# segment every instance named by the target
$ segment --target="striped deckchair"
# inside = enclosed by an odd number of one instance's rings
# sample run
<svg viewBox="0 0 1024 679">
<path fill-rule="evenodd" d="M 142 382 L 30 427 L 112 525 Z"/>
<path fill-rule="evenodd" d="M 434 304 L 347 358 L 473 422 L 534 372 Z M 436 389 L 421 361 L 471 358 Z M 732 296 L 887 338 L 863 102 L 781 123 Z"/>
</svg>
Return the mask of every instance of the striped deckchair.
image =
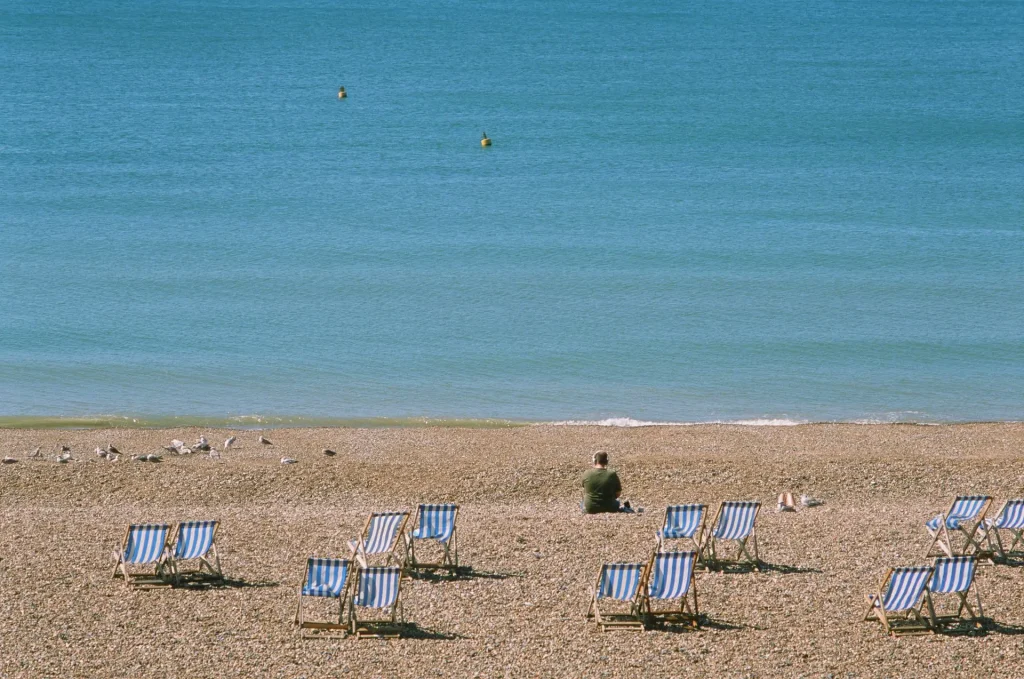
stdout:
<svg viewBox="0 0 1024 679">
<path fill-rule="evenodd" d="M 988 495 L 957 496 L 946 513 L 937 515 L 926 523 L 926 528 L 932 538 L 925 556 L 943 555 L 948 556 L 964 555 L 982 551 L 982 529 L 986 512 L 992 500 Z M 953 536 L 958 532 L 966 539 L 962 547 L 957 547 L 954 543 Z M 940 551 L 933 551 L 937 546 Z"/>
<path fill-rule="evenodd" d="M 933 628 L 934 610 L 927 587 L 933 574 L 933 567 L 929 566 L 889 568 L 877 592 L 865 596 L 869 606 L 864 621 L 879 619 L 888 635 L 930 633 Z M 927 612 L 923 611 L 927 605 Z"/>
<path fill-rule="evenodd" d="M 129 526 L 122 541 L 121 549 L 112 553 L 115 563 L 112 574 L 112 578 L 123 577 L 126 586 L 145 588 L 170 585 L 173 574 L 173 560 L 168 547 L 169 524 L 134 524 Z M 139 573 L 129 573 L 128 566 L 139 566 L 153 564 L 153 571 Z"/>
<path fill-rule="evenodd" d="M 1002 559 L 1007 559 L 1014 555 L 1018 544 L 1022 549 L 1020 554 L 1024 556 L 1024 499 L 1012 499 L 1005 502 L 995 519 L 985 521 L 985 532 L 991 552 Z M 1005 547 L 1000 534 L 1003 530 L 1008 531 L 1012 538 L 1009 547 Z"/>
<path fill-rule="evenodd" d="M 760 571 L 761 565 L 758 549 L 755 524 L 760 505 L 759 501 L 726 501 L 721 504 L 709 535 L 704 541 L 704 560 L 710 564 L 734 564 L 749 563 Z M 719 553 L 718 541 L 734 541 L 739 545 L 735 559 L 722 558 Z"/>
<path fill-rule="evenodd" d="M 934 572 L 928 587 L 934 603 L 934 595 L 955 595 L 957 608 L 955 614 L 934 615 L 934 621 L 937 625 L 960 624 L 966 622 L 981 625 L 983 612 L 979 591 L 974 579 L 978 560 L 973 556 L 957 556 L 936 558 L 934 565 Z M 968 595 L 973 587 L 976 609 L 968 600 Z M 965 611 L 969 617 L 964 616 Z"/>
<path fill-rule="evenodd" d="M 661 551 L 667 547 L 666 542 L 670 540 L 685 540 L 697 551 L 699 563 L 702 549 L 702 541 L 706 511 L 706 504 L 684 504 L 686 505 L 667 506 L 662 528 L 656 534 L 657 545 L 656 550 Z"/>
<path fill-rule="evenodd" d="M 175 580 L 180 580 L 183 576 L 223 578 L 215 538 L 219 522 L 214 519 L 204 521 L 189 521 L 178 524 L 174 543 L 172 568 Z M 192 570 L 182 570 L 181 565 L 183 561 L 198 560 L 198 566 Z"/>
<path fill-rule="evenodd" d="M 299 589 L 297 608 L 294 621 L 303 636 L 309 639 L 313 636 L 343 636 L 347 632 L 348 626 L 344 618 L 346 598 L 351 570 L 351 563 L 348 559 L 310 557 L 307 561 L 306 569 L 302 584 Z M 339 600 L 338 620 L 307 620 L 303 605 L 304 597 L 315 597 Z"/>
<path fill-rule="evenodd" d="M 609 563 L 602 566 L 597 581 L 594 586 L 586 617 L 595 618 L 602 631 L 613 629 L 644 629 L 644 599 L 643 588 L 646 571 L 644 563 Z M 602 609 L 602 606 L 612 602 L 621 602 L 629 605 L 623 612 L 621 603 L 614 604 L 619 610 Z"/>
<path fill-rule="evenodd" d="M 400 589 L 403 570 L 401 567 L 373 567 L 359 569 L 349 608 L 350 631 L 358 637 L 391 638 L 400 636 L 404 622 L 400 594 Z M 372 610 L 382 611 L 382 617 L 370 618 L 360 615 L 359 610 L 367 611 Z"/>
<path fill-rule="evenodd" d="M 403 566 L 405 562 L 405 554 L 400 555 L 396 554 L 396 548 L 400 546 L 404 549 L 404 542 L 400 539 L 409 516 L 407 511 L 373 513 L 369 516 L 359 537 L 348 542 L 351 552 L 351 556 L 364 568 L 368 568 L 373 557 L 382 558 L 385 565 L 390 565 L 393 561 Z"/>
<path fill-rule="evenodd" d="M 419 504 L 417 511 L 414 528 L 405 534 L 407 566 L 411 568 L 428 569 L 454 569 L 458 567 L 458 557 L 456 523 L 459 506 L 455 504 Z M 435 540 L 442 550 L 440 561 L 433 563 L 417 561 L 415 547 L 416 541 Z"/>
<path fill-rule="evenodd" d="M 653 555 L 647 569 L 647 586 L 644 595 L 644 614 L 651 619 L 668 622 L 683 622 L 697 628 L 699 613 L 695 581 L 694 570 L 698 554 L 694 551 L 678 551 L 674 552 L 658 552 Z M 679 600 L 679 605 L 666 609 L 655 608 L 652 600 L 665 601 Z"/>
</svg>

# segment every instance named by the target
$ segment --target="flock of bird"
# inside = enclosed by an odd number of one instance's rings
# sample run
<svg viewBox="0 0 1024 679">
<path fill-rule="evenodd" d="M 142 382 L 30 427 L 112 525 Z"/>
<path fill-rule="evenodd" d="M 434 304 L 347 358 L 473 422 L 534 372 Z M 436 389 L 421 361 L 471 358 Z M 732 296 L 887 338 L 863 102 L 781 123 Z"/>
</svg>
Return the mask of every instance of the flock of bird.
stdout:
<svg viewBox="0 0 1024 679">
<path fill-rule="evenodd" d="M 201 435 L 194 444 L 187 446 L 183 441 L 175 439 L 168 445 L 163 448 L 167 454 L 188 455 L 205 452 L 210 459 L 221 459 L 221 453 L 235 446 L 238 438 L 233 435 L 228 437 L 220 450 L 210 444 L 205 435 Z M 119 462 L 124 454 L 111 443 L 106 448 L 96 447 L 94 451 L 96 456 L 111 462 Z M 77 461 L 73 454 L 70 446 L 62 443 L 52 459 L 61 464 Z M 163 454 L 133 454 L 129 456 L 130 461 L 157 463 L 163 462 Z M 42 446 L 27 455 L 27 459 L 43 459 Z M 259 435 L 256 440 L 261 446 L 273 446 L 272 442 L 263 435 Z M 281 464 L 296 464 L 299 460 L 289 457 L 281 457 Z M 4 464 L 12 464 L 18 462 L 18 458 L 7 456 L 0 461 Z M 336 454 L 333 450 L 323 449 L 324 455 L 332 457 Z"/>
</svg>

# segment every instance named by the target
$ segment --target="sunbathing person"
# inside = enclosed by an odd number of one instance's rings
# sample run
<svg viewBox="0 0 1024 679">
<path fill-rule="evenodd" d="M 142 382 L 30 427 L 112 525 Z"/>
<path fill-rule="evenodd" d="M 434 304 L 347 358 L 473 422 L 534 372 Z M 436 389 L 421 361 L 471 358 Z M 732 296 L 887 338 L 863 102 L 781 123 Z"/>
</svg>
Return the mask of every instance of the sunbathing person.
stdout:
<svg viewBox="0 0 1024 679">
<path fill-rule="evenodd" d="M 628 501 L 620 505 L 619 498 L 622 489 L 620 480 L 616 472 L 608 469 L 608 454 L 600 451 L 593 455 L 593 468 L 585 473 L 582 480 L 583 492 L 583 501 L 582 506 L 584 513 L 591 514 L 602 513 L 633 512 Z"/>
</svg>

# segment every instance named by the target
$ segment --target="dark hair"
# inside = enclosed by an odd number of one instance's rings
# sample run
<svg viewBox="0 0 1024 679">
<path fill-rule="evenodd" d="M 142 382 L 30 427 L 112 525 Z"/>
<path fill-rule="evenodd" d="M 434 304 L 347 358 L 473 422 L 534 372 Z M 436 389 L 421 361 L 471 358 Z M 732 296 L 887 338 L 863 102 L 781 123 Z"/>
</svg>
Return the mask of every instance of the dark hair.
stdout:
<svg viewBox="0 0 1024 679">
<path fill-rule="evenodd" d="M 594 463 L 605 467 L 608 463 L 608 453 L 601 451 L 594 453 L 593 459 Z"/>
</svg>

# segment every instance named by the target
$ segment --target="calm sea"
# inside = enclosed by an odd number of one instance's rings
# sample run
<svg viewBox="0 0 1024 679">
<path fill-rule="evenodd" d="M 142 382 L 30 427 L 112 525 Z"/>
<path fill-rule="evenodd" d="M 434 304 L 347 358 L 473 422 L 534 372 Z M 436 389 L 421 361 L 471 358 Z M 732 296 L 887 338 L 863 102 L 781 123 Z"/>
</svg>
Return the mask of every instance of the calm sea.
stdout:
<svg viewBox="0 0 1024 679">
<path fill-rule="evenodd" d="M 635 419 L 660 421 L 819 420 L 943 421 L 1024 419 L 1024 5 L 1016 1 L 628 2 L 361 2 L 6 0 L 0 11 L 0 423 L 87 422 L 126 416 L 144 422 L 351 422 L 361 418 L 501 419 L 538 421 Z"/>
</svg>

